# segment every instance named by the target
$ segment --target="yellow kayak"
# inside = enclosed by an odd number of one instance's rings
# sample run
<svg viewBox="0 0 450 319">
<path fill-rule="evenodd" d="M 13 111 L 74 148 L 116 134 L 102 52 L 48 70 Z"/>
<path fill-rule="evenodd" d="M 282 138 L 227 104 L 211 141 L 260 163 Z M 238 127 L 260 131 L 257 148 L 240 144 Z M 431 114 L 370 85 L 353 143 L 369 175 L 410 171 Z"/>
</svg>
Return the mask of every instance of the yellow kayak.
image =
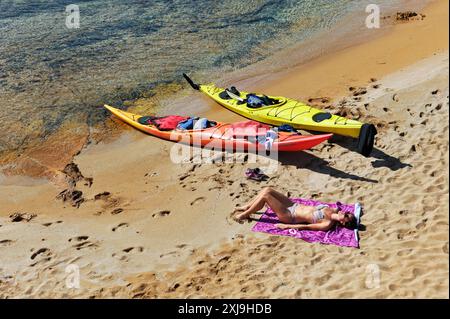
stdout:
<svg viewBox="0 0 450 319">
<path fill-rule="evenodd" d="M 328 113 L 298 101 L 289 98 L 278 96 L 266 96 L 262 94 L 250 94 L 247 92 L 239 92 L 233 86 L 231 90 L 217 87 L 213 84 L 204 85 L 194 83 L 186 74 L 182 74 L 193 88 L 202 92 L 226 108 L 247 118 L 263 123 L 279 126 L 284 124 L 288 124 L 297 129 L 333 133 L 340 135 L 358 138 L 358 151 L 365 156 L 369 156 L 373 148 L 374 138 L 377 132 L 375 126 Z M 262 98 L 266 103 L 259 105 L 252 105 L 246 102 L 250 99 L 250 95 Z"/>
</svg>

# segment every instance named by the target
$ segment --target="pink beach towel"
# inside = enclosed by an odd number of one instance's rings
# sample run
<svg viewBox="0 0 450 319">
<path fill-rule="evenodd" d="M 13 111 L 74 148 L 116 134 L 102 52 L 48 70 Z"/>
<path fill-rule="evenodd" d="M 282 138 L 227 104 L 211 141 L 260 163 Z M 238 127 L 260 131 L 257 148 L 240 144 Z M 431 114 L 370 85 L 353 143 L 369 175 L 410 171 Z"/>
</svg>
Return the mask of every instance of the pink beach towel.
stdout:
<svg viewBox="0 0 450 319">
<path fill-rule="evenodd" d="M 338 226 L 328 231 L 315 231 L 291 229 L 280 229 L 275 226 L 279 221 L 274 212 L 269 207 L 266 212 L 261 217 L 257 223 L 253 226 L 252 230 L 256 232 L 263 232 L 275 235 L 287 236 L 299 238 L 309 242 L 319 242 L 323 244 L 332 244 L 340 246 L 359 248 L 359 241 L 357 229 L 353 230 Z M 359 226 L 360 220 L 361 207 L 359 203 L 348 205 L 340 203 L 327 203 L 308 199 L 296 198 L 291 198 L 291 201 L 304 205 L 312 206 L 316 206 L 320 204 L 326 204 L 333 208 L 336 208 L 338 204 L 342 212 L 347 212 L 353 214 L 356 218 L 358 227 Z"/>
</svg>

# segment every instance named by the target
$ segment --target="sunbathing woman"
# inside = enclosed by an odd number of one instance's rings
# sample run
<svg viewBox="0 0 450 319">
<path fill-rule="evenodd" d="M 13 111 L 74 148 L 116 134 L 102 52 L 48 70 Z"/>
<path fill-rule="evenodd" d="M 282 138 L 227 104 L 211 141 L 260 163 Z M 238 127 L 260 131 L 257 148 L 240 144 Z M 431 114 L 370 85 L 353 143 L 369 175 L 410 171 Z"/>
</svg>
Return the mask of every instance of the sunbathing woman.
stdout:
<svg viewBox="0 0 450 319">
<path fill-rule="evenodd" d="M 327 205 L 307 206 L 292 202 L 289 198 L 269 187 L 263 189 L 255 198 L 246 205 L 241 207 L 237 207 L 233 213 L 236 220 L 241 221 L 250 217 L 250 215 L 262 209 L 266 205 L 272 209 L 276 214 L 281 223 L 276 226 L 283 229 L 291 228 L 303 230 L 317 230 L 326 231 L 337 225 L 353 229 L 356 227 L 356 219 L 352 214 L 340 212 L 338 208 L 331 208 Z"/>
</svg>

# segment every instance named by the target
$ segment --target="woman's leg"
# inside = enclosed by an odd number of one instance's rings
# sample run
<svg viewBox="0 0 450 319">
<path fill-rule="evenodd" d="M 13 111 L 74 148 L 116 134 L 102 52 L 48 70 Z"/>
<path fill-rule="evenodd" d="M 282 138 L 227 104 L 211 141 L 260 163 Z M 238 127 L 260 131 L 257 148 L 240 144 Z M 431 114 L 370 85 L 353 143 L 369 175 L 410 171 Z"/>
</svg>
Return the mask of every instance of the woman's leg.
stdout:
<svg viewBox="0 0 450 319">
<path fill-rule="evenodd" d="M 263 188 L 261 192 L 247 204 L 239 207 L 236 207 L 235 212 L 238 211 L 244 211 L 250 208 L 254 202 L 267 192 L 269 192 L 281 202 L 288 207 L 292 206 L 294 203 L 288 197 L 281 193 L 270 187 L 265 187 L 267 188 Z"/>
<path fill-rule="evenodd" d="M 255 199 L 250 207 L 246 210 L 240 214 L 236 216 L 236 220 L 242 220 L 248 218 L 251 214 L 255 213 L 264 207 L 266 203 L 277 215 L 280 220 L 284 222 L 291 220 L 289 210 L 286 208 L 291 207 L 293 203 L 289 201 L 286 201 L 287 197 L 280 199 L 279 193 L 275 194 L 273 189 L 269 188 L 265 188 Z"/>
<path fill-rule="evenodd" d="M 279 192 L 272 188 L 269 188 L 271 194 L 275 197 L 281 202 L 288 207 L 291 207 L 294 203 L 285 195 Z"/>
<path fill-rule="evenodd" d="M 246 204 L 242 206 L 238 207 L 236 207 L 233 213 L 240 211 L 245 211 L 249 209 L 257 200 L 260 200 L 261 196 L 262 196 L 270 189 L 269 187 L 265 187 L 251 200 Z"/>
</svg>

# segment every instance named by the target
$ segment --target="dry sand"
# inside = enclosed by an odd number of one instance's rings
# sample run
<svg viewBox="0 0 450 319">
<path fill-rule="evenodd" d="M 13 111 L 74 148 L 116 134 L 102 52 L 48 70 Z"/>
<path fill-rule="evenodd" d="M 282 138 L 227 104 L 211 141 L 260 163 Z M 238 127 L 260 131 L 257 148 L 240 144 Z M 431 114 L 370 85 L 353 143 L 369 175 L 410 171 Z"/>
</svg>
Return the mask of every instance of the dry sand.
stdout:
<svg viewBox="0 0 450 319">
<path fill-rule="evenodd" d="M 448 297 L 448 115 L 448 1 L 438 1 L 425 9 L 426 19 L 398 25 L 386 36 L 294 68 L 276 76 L 276 82 L 260 81 L 254 85 L 268 92 L 306 99 L 326 96 L 335 103 L 317 103 L 322 107 L 376 124 L 379 131 L 373 156 L 365 158 L 354 152 L 354 140 L 338 137 L 307 152 L 280 156 L 277 169 L 266 183 L 248 182 L 242 175 L 248 166 L 263 165 L 240 161 L 233 163 L 193 163 L 177 164 L 170 161 L 171 143 L 146 136 L 116 121 L 127 132 L 114 142 L 87 146 L 74 160 L 84 177 L 93 178 L 93 183 L 80 177 L 76 184 L 85 201 L 77 208 L 54 198 L 65 187 L 64 174 L 55 172 L 55 183 L 23 177 L 11 177 L 0 179 L 0 296 L 4 298 L 31 297 L 230 297 L 343 298 Z M 364 208 L 363 223 L 366 229 L 360 232 L 361 249 L 310 244 L 291 238 L 271 236 L 250 232 L 251 224 L 236 224 L 226 218 L 233 207 L 253 197 L 264 186 L 272 186 L 293 196 L 312 197 L 326 201 L 361 202 Z M 66 288 L 67 265 L 80 267 L 80 289 Z M 222 120 L 241 119 L 196 96 L 212 109 L 205 113 Z M 9 215 L 16 212 L 37 214 L 29 221 L 11 222 Z M 360 97 L 351 96 L 348 86 L 364 87 L 368 92 Z M 374 268 L 380 272 L 379 286 L 372 280 Z M 307 74 L 308 82 L 300 81 Z"/>
</svg>

